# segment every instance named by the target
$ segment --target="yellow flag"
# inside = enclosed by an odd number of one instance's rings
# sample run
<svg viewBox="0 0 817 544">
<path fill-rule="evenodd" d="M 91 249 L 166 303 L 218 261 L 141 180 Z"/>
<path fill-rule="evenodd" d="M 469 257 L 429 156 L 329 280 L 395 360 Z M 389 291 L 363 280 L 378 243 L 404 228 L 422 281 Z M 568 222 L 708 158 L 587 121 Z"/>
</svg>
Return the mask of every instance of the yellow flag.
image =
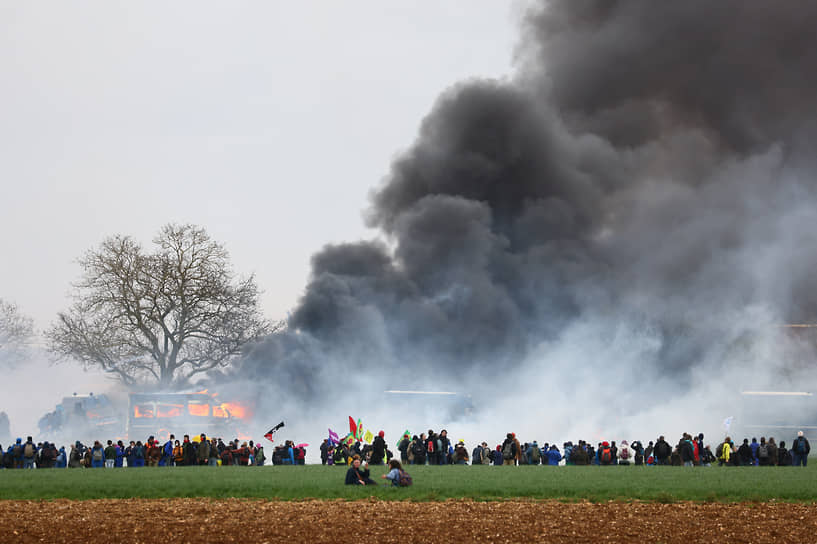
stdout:
<svg viewBox="0 0 817 544">
<path fill-rule="evenodd" d="M 364 437 L 364 441 L 367 443 L 371 443 L 374 437 L 373 433 L 369 430 L 366 430 Z"/>
</svg>

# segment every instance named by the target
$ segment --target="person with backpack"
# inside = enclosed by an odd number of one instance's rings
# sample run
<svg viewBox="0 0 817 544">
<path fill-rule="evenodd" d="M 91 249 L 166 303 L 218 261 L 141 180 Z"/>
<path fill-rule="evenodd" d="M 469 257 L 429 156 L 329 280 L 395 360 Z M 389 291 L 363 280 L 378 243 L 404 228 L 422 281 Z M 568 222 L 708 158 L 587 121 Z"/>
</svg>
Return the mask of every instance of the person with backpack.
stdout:
<svg viewBox="0 0 817 544">
<path fill-rule="evenodd" d="M 505 466 L 515 466 L 518 452 L 515 438 L 513 433 L 507 433 L 506 437 L 501 446 L 501 450 L 502 464 Z"/>
<path fill-rule="evenodd" d="M 790 451 L 792 459 L 792 466 L 807 466 L 807 459 L 810 452 L 810 445 L 808 441 L 804 436 L 803 431 L 798 431 L 798 435 L 793 443 Z"/>
<path fill-rule="evenodd" d="M 141 441 L 137 441 L 134 447 L 133 453 L 134 457 L 134 467 L 138 467 L 140 468 L 145 466 L 145 447 Z"/>
<path fill-rule="evenodd" d="M 543 464 L 547 464 L 549 466 L 558 466 L 558 465 L 562 458 L 562 456 L 556 444 L 552 444 L 545 454 L 545 459 L 543 459 Z M 579 446 L 575 450 L 581 449 Z M 585 455 L 585 465 L 586 463 L 586 453 Z"/>
<path fill-rule="evenodd" d="M 653 450 L 653 454 L 658 465 L 668 465 L 672 452 L 672 448 L 662 434 L 656 442 Z"/>
<path fill-rule="evenodd" d="M 411 443 L 409 447 L 412 455 L 411 464 L 420 465 L 424 465 L 426 461 L 426 451 L 425 435 L 421 433 L 420 437 L 416 436 L 413 436 Z"/>
<path fill-rule="evenodd" d="M 389 472 L 381 476 L 382 479 L 390 480 L 393 487 L 406 487 L 411 485 L 411 477 L 404 471 L 400 462 L 395 459 L 389 460 Z"/>
<path fill-rule="evenodd" d="M 608 441 L 603 441 L 599 450 L 599 465 L 606 466 L 612 465 L 613 456 L 612 449 Z"/>
<path fill-rule="evenodd" d="M 541 452 L 539 448 L 538 444 L 535 439 L 532 443 L 530 443 L 525 453 L 526 459 L 528 465 L 539 465 L 541 460 Z"/>
<path fill-rule="evenodd" d="M 792 466 L 792 458 L 790 452 L 787 450 L 785 441 L 781 441 L 778 447 L 778 455 L 777 466 Z"/>
<path fill-rule="evenodd" d="M 174 460 L 173 456 L 173 452 L 175 437 L 172 433 L 171 435 L 170 433 L 168 441 L 162 446 L 162 456 L 157 466 L 173 466 Z"/>
<path fill-rule="evenodd" d="M 770 457 L 767 443 L 765 437 L 761 437 L 760 442 L 758 446 L 756 451 L 757 455 L 757 462 L 758 466 L 768 466 L 770 463 L 769 457 Z"/>
<path fill-rule="evenodd" d="M 619 449 L 617 453 L 619 465 L 630 465 L 631 451 L 626 440 L 622 440 Z"/>
<path fill-rule="evenodd" d="M 90 453 L 90 464 L 91 468 L 101 468 L 105 467 L 105 455 L 103 447 L 99 441 L 95 441 Z"/>
<path fill-rule="evenodd" d="M 769 459 L 768 464 L 770 466 L 776 466 L 778 463 L 778 448 L 776 443 L 773 437 L 769 437 L 767 441 L 768 455 Z"/>
<path fill-rule="evenodd" d="M 28 436 L 26 442 L 23 446 L 22 454 L 23 460 L 23 468 L 27 469 L 31 469 L 35 468 L 35 463 L 36 457 L 38 450 L 37 446 L 33 442 L 32 436 Z"/>
</svg>

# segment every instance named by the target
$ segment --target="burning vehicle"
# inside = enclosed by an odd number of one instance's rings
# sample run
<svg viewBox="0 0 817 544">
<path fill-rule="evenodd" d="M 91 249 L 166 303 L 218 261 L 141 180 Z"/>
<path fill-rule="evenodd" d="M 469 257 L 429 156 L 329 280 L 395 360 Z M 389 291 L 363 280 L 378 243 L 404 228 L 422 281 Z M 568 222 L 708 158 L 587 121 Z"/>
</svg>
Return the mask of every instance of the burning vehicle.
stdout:
<svg viewBox="0 0 817 544">
<path fill-rule="evenodd" d="M 231 402 L 222 402 L 216 394 L 204 390 L 195 392 L 130 393 L 126 432 L 128 437 L 143 438 L 148 435 L 165 436 L 174 432 L 205 433 L 209 436 L 243 436 L 252 413 L 252 407 L 245 403 Z"/>
<path fill-rule="evenodd" d="M 99 395 L 90 394 L 64 397 L 54 410 L 41 417 L 38 425 L 41 436 L 52 439 L 78 440 L 95 439 L 126 439 L 143 440 L 150 435 L 162 437 L 172 433 L 206 434 L 216 436 L 244 437 L 253 411 L 252 406 L 246 403 L 224 402 L 214 393 L 204 390 L 195 392 L 132 392 L 127 395 L 127 402 L 105 394 Z"/>
</svg>

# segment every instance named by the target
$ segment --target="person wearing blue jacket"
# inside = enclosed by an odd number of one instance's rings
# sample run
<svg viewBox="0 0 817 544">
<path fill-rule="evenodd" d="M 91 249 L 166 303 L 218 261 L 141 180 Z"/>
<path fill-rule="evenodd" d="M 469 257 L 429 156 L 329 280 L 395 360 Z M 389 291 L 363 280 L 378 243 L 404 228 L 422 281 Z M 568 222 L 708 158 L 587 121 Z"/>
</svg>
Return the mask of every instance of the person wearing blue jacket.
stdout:
<svg viewBox="0 0 817 544">
<path fill-rule="evenodd" d="M 105 465 L 105 454 L 101 444 L 99 441 L 95 441 L 91 451 L 91 464 L 92 468 L 103 468 Z"/>
<path fill-rule="evenodd" d="M 67 468 L 67 454 L 63 445 L 59 450 L 58 453 L 55 464 L 55 468 Z"/>
<path fill-rule="evenodd" d="M 562 458 L 561 454 L 554 443 L 547 452 L 546 456 L 548 465 L 553 466 L 557 466 Z"/>
<path fill-rule="evenodd" d="M 752 456 L 751 463 L 752 465 L 757 466 L 758 464 L 758 456 L 757 452 L 758 450 L 759 444 L 756 437 L 753 437 L 750 445 L 751 453 L 751 458 Z"/>
<path fill-rule="evenodd" d="M 124 452 L 124 444 L 120 439 L 115 446 L 115 453 L 114 468 L 123 468 Z"/>
</svg>

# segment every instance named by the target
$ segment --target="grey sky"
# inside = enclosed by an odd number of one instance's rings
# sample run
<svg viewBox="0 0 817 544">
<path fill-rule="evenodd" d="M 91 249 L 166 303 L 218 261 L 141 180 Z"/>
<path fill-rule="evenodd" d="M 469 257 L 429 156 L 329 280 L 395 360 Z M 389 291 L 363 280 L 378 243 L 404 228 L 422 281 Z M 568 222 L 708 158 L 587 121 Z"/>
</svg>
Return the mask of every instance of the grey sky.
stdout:
<svg viewBox="0 0 817 544">
<path fill-rule="evenodd" d="M 254 273 L 265 292 L 264 309 L 272 319 L 284 317 L 304 289 L 311 254 L 326 243 L 370 237 L 361 218 L 369 190 L 379 182 L 395 153 L 411 144 L 419 123 L 443 88 L 472 76 L 503 77 L 510 72 L 519 4 L 493 1 L 412 2 L 408 3 L 370 2 L 16 2 L 0 1 L 0 180 L 4 204 L 0 222 L 0 297 L 14 301 L 44 329 L 67 304 L 66 294 L 79 272 L 74 259 L 110 234 L 130 234 L 147 243 L 164 222 L 192 222 L 203 226 L 230 250 L 237 272 Z"/>
</svg>

